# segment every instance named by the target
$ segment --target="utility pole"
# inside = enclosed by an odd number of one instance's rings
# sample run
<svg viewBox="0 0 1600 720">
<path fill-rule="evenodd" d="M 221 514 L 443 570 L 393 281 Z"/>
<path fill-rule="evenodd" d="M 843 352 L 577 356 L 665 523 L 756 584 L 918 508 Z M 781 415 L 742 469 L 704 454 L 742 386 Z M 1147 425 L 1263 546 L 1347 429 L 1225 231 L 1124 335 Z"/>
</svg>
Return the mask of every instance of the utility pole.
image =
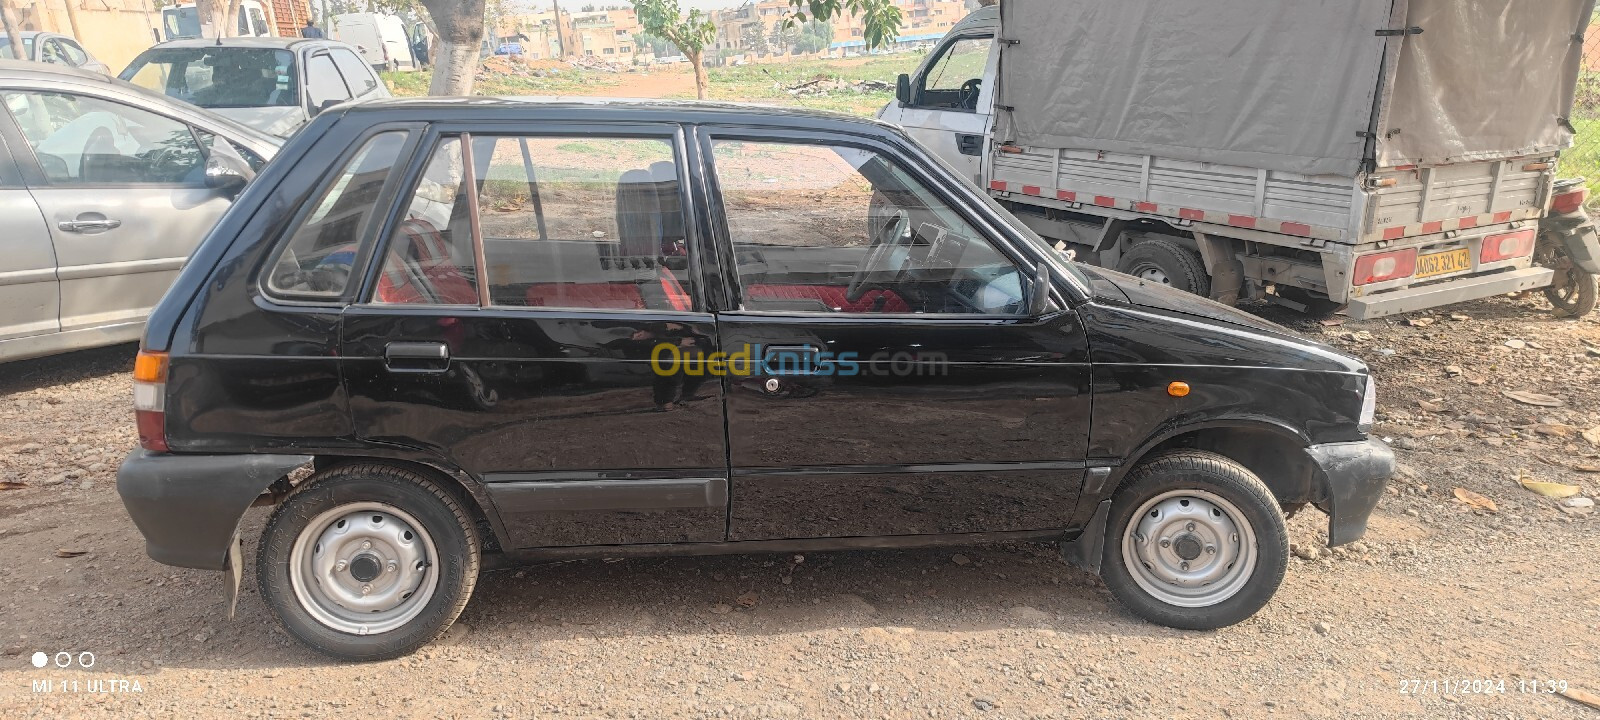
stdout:
<svg viewBox="0 0 1600 720">
<path fill-rule="evenodd" d="M 0 18 L 3 18 L 3 23 L 13 58 L 20 60 L 26 60 L 24 48 L 19 33 L 20 22 L 16 15 L 15 0 L 0 0 Z"/>
<path fill-rule="evenodd" d="M 80 0 L 64 0 L 63 3 L 66 9 L 73 36 L 80 44 L 84 41 L 84 37 L 80 30 L 78 19 L 76 3 Z"/>
<path fill-rule="evenodd" d="M 558 57 L 563 59 L 567 56 L 567 52 L 565 31 L 561 15 L 559 0 L 553 0 L 553 11 L 555 22 L 555 26 L 558 44 Z"/>
</svg>

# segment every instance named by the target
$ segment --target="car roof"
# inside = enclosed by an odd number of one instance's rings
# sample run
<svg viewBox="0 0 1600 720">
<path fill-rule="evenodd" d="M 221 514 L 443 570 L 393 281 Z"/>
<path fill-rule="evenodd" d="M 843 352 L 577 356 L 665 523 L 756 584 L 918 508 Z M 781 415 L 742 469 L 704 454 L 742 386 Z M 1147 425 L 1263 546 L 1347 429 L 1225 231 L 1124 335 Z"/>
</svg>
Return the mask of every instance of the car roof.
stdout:
<svg viewBox="0 0 1600 720">
<path fill-rule="evenodd" d="M 874 119 L 830 111 L 747 103 L 591 97 L 537 96 L 510 97 L 428 97 L 372 99 L 340 107 L 348 115 L 379 114 L 390 116 L 401 115 L 436 121 L 514 119 L 538 120 L 542 117 L 566 120 L 577 116 L 608 121 L 686 122 L 712 124 L 754 124 L 801 128 L 831 129 L 878 135 L 886 133 L 901 137 L 900 128 Z"/>
<path fill-rule="evenodd" d="M 190 38 L 167 41 L 153 45 L 148 49 L 176 48 L 227 47 L 278 49 L 287 49 L 294 46 L 316 43 L 329 43 L 324 39 L 289 37 L 229 37 L 220 39 L 210 38 Z"/>
<path fill-rule="evenodd" d="M 282 144 L 281 140 L 217 114 L 153 91 L 104 74 L 56 64 L 4 59 L 0 59 L 0 85 L 6 85 L 7 81 L 24 80 L 47 83 L 62 83 L 59 89 L 63 91 L 85 86 L 104 88 L 112 94 L 125 96 L 129 100 L 142 102 L 149 106 L 161 107 L 172 113 L 204 116 L 207 121 L 227 130 L 232 139 L 246 138 L 258 144 L 264 143 L 276 147 Z"/>
</svg>

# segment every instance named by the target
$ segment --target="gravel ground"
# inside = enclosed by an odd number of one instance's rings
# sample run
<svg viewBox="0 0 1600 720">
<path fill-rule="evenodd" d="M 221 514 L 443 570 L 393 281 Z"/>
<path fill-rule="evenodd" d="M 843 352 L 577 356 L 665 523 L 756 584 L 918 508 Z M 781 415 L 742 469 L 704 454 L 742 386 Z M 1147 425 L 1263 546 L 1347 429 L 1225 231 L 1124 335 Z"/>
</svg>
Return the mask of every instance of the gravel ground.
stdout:
<svg viewBox="0 0 1600 720">
<path fill-rule="evenodd" d="M 0 522 L 0 716 L 329 716 L 358 711 L 369 717 L 892 718 L 1223 717 L 1600 717 L 1600 713 L 1532 684 L 1551 681 L 1600 693 L 1600 593 L 1595 514 L 1524 490 L 1516 476 L 1579 485 L 1585 499 L 1599 494 L 1600 447 L 1581 433 L 1600 426 L 1600 319 L 1555 320 L 1536 299 L 1499 298 L 1399 320 L 1324 324 L 1264 308 L 1260 312 L 1367 358 L 1381 383 L 1379 434 L 1397 446 L 1402 466 L 1363 543 L 1328 551 L 1324 517 L 1312 509 L 1290 520 L 1295 556 L 1277 598 L 1253 619 L 1216 633 L 1181 632 L 1140 622 L 1118 608 L 1097 579 L 1060 563 L 1052 547 L 1031 545 L 557 564 L 487 573 L 461 620 L 443 641 L 406 659 L 363 665 L 338 665 L 299 647 L 273 621 L 248 578 L 235 621 L 226 621 L 218 574 L 164 567 L 149 560 L 114 491 L 115 464 L 135 443 L 128 391 L 131 346 L 6 365 L 0 375 L 0 480 Z M 33 669 L 36 652 L 93 652 L 93 668 Z M 1503 394 L 1525 390 L 1555 396 L 1562 407 L 1531 406 Z M 1456 488 L 1490 499 L 1495 512 L 1456 499 Z M 267 512 L 252 510 L 244 534 L 253 541 Z"/>
</svg>

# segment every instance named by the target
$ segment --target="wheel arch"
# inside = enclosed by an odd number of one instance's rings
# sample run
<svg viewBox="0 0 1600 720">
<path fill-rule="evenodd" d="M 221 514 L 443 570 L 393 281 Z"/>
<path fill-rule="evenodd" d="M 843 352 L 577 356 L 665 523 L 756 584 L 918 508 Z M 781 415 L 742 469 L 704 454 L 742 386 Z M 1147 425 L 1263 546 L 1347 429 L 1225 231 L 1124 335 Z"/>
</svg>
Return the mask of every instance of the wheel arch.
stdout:
<svg viewBox="0 0 1600 720">
<path fill-rule="evenodd" d="M 444 463 L 413 458 L 369 455 L 317 455 L 313 461 L 314 473 L 319 474 L 340 466 L 354 464 L 383 464 L 417 473 L 429 478 L 464 502 L 479 530 L 485 553 L 500 552 L 507 548 L 508 539 L 497 509 L 481 482 L 464 471 Z"/>
<path fill-rule="evenodd" d="M 1183 448 L 1215 452 L 1239 463 L 1262 480 L 1282 505 L 1324 502 L 1325 498 L 1315 479 L 1315 464 L 1305 450 L 1311 443 L 1300 431 L 1274 421 L 1256 418 L 1238 418 L 1217 420 L 1171 428 L 1150 438 L 1126 458 L 1109 479 L 1107 498 L 1114 496 L 1133 468 L 1146 459 L 1167 450 Z"/>
</svg>

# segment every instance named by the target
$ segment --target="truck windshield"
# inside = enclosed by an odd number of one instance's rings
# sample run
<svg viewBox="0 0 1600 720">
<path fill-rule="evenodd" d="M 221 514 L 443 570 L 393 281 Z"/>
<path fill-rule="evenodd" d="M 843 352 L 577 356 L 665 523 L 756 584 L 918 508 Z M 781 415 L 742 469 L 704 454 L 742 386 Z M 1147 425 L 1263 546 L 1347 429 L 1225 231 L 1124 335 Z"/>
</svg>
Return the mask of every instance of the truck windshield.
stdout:
<svg viewBox="0 0 1600 720">
<path fill-rule="evenodd" d="M 190 5 L 186 7 L 166 8 L 162 12 L 164 32 L 167 40 L 183 39 L 200 37 L 201 31 L 198 15 L 194 6 Z"/>
<path fill-rule="evenodd" d="M 122 79 L 198 106 L 209 108 L 230 108 L 299 105 L 299 96 L 293 52 L 283 50 L 231 47 L 203 47 L 199 48 L 157 48 L 146 51 L 121 73 Z"/>
</svg>

